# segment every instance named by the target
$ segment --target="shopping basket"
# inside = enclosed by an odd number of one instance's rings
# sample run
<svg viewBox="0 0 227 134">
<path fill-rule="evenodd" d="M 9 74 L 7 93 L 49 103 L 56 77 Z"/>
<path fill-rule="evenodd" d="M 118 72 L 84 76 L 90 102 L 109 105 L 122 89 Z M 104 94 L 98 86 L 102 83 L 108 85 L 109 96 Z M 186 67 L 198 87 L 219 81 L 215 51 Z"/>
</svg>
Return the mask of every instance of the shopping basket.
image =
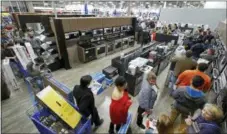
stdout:
<svg viewBox="0 0 227 134">
<path fill-rule="evenodd" d="M 49 115 L 54 115 L 56 118 L 55 114 L 52 114 L 51 110 L 47 108 L 40 105 L 41 104 L 36 103 L 36 104 L 29 108 L 26 112 L 28 116 L 32 121 L 33 123 L 41 134 L 55 134 L 59 133 L 55 131 L 41 122 L 41 118 L 44 117 L 51 116 Z M 75 134 L 91 134 L 91 129 L 92 131 L 91 125 L 91 121 L 90 117 L 88 118 L 87 118 L 83 116 L 81 119 L 80 123 L 76 126 L 77 127 L 69 132 L 71 132 Z M 69 102 L 68 101 L 77 111 L 79 109 L 74 105 Z"/>
</svg>

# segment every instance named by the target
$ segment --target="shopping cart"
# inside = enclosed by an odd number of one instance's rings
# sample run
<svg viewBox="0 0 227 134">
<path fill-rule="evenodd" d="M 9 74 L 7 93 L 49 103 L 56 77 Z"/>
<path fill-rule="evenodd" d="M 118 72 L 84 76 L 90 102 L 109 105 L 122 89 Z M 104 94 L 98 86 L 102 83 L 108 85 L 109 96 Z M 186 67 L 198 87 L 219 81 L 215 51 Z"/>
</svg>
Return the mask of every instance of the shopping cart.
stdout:
<svg viewBox="0 0 227 134">
<path fill-rule="evenodd" d="M 29 94 L 33 104 L 34 106 L 36 103 L 36 99 L 35 95 L 45 87 L 44 85 L 43 78 L 46 77 L 52 77 L 51 71 L 48 69 L 44 70 L 43 71 L 42 69 L 41 74 L 42 75 L 33 77 L 29 76 L 25 77 L 25 81 L 28 91 Z"/>
<path fill-rule="evenodd" d="M 52 129 L 48 126 L 43 123 L 42 122 L 42 118 L 47 117 L 51 115 L 53 115 L 53 117 L 58 118 L 51 110 L 46 107 L 44 107 L 38 103 L 34 103 L 36 104 L 32 106 L 26 111 L 27 116 L 31 119 L 33 123 L 41 134 L 55 134 L 60 133 L 55 130 Z M 79 134 L 90 134 L 92 133 L 91 122 L 91 117 L 86 118 L 86 117 L 83 116 L 80 122 L 74 129 L 70 131 L 70 133 Z M 74 105 L 68 101 L 68 103 L 72 105 L 77 111 L 79 109 Z"/>
</svg>

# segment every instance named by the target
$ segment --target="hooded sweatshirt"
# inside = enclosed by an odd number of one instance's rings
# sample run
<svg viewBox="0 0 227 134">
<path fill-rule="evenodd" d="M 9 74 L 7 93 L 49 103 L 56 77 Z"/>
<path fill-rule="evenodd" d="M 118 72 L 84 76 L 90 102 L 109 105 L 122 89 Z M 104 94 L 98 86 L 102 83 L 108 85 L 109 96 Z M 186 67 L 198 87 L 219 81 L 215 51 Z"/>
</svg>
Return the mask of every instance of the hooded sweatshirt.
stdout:
<svg viewBox="0 0 227 134">
<path fill-rule="evenodd" d="M 180 87 L 172 92 L 171 94 L 175 100 L 173 107 L 179 111 L 184 114 L 193 114 L 195 110 L 200 109 L 198 108 L 203 108 L 203 107 L 206 102 L 204 93 L 202 91 L 196 90 L 189 86 L 185 86 L 187 87 Z"/>
</svg>

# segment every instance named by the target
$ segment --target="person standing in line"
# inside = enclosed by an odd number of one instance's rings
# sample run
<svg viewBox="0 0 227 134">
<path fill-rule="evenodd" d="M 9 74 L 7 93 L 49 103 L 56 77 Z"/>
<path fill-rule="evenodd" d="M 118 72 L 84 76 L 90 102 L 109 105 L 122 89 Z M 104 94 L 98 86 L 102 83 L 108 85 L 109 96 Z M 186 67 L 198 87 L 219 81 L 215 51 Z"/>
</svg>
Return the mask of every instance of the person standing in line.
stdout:
<svg viewBox="0 0 227 134">
<path fill-rule="evenodd" d="M 178 76 L 178 75 L 186 70 L 193 69 L 195 69 L 197 65 L 196 60 L 195 62 L 192 58 L 192 51 L 188 50 L 188 52 L 187 50 L 185 56 L 177 57 L 172 57 L 174 58 L 170 61 L 175 62 L 176 62 L 174 70 L 174 83 L 175 83 Z"/>
<path fill-rule="evenodd" d="M 193 117 L 189 116 L 185 121 L 188 126 L 187 131 L 187 133 L 191 133 L 206 134 L 221 134 L 222 132 L 222 130 L 220 124 L 219 124 L 221 119 L 223 118 L 223 113 L 221 109 L 216 105 L 215 104 L 211 104 L 207 103 L 202 110 L 198 115 L 194 115 Z"/>
<path fill-rule="evenodd" d="M 132 103 L 131 98 L 129 96 L 127 90 L 126 92 L 127 84 L 125 78 L 121 76 L 119 76 L 115 81 L 115 86 L 116 86 L 113 91 L 112 96 L 112 100 L 110 106 L 110 110 L 109 108 L 111 123 L 110 122 L 109 132 L 110 134 L 114 134 L 114 129 L 116 124 L 116 132 L 118 132 L 122 124 L 125 124 L 127 120 L 128 110 Z"/>
<path fill-rule="evenodd" d="M 172 124 L 174 124 L 175 121 L 180 114 L 181 116 L 181 123 L 184 123 L 184 119 L 188 117 L 188 115 L 193 114 L 195 111 L 196 110 L 200 108 L 202 109 L 205 103 L 206 103 L 205 94 L 201 91 L 198 88 L 202 86 L 204 82 L 204 80 L 201 76 L 197 75 L 193 77 L 191 81 L 191 85 L 189 86 L 183 86 L 178 88 L 174 90 L 172 88 L 172 91 L 170 95 L 171 96 L 174 98 L 175 102 L 173 103 L 170 115 L 170 119 Z"/>
<path fill-rule="evenodd" d="M 87 117 L 89 117 L 91 114 L 91 122 L 95 124 L 95 128 L 97 128 L 105 121 L 102 119 L 100 119 L 97 109 L 95 105 L 95 101 L 94 96 L 90 88 L 88 88 L 92 80 L 92 77 L 89 75 L 84 75 L 86 76 L 82 76 L 80 80 L 80 85 L 76 85 L 73 90 L 73 96 L 75 97 L 79 110 L 80 113 Z"/>
<path fill-rule="evenodd" d="M 159 86 L 156 85 L 156 76 L 153 72 L 149 72 L 147 78 L 147 82 L 144 82 L 142 86 L 141 90 L 139 94 L 139 105 L 138 109 L 137 124 L 141 129 L 145 129 L 145 126 L 143 124 L 143 118 L 142 114 L 145 112 L 149 114 L 153 113 L 152 112 L 153 107 L 157 98 L 157 88 L 155 88 Z M 155 87 L 153 86 L 157 86 Z"/>
<path fill-rule="evenodd" d="M 211 86 L 211 78 L 204 72 L 207 70 L 208 66 L 206 63 L 202 63 L 198 64 L 198 65 L 196 70 L 187 70 L 182 73 L 179 75 L 176 83 L 177 87 L 182 86 L 189 86 L 191 83 L 192 78 L 197 75 L 201 76 L 204 80 L 204 84 L 202 84 L 200 88 L 199 86 L 198 89 L 203 91 L 204 92 L 210 91 L 209 90 Z"/>
<path fill-rule="evenodd" d="M 192 54 L 195 59 L 198 59 L 201 53 L 203 53 L 205 51 L 205 47 L 203 43 L 198 43 L 194 45 L 191 47 Z"/>
</svg>

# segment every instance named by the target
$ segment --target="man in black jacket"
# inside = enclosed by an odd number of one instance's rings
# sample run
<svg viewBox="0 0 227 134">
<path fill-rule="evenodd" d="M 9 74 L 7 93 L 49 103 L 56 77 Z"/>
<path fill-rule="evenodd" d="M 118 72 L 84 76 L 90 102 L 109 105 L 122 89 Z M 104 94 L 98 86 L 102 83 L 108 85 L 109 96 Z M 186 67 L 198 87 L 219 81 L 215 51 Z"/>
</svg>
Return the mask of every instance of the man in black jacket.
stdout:
<svg viewBox="0 0 227 134">
<path fill-rule="evenodd" d="M 103 122 L 105 120 L 101 119 L 100 118 L 98 112 L 95 106 L 95 102 L 93 94 L 90 88 L 88 88 L 89 85 L 92 80 L 92 77 L 90 75 L 86 75 L 82 77 L 81 77 L 80 81 L 80 85 L 76 85 L 73 90 L 73 94 L 76 100 L 77 104 L 79 108 L 80 113 L 87 117 L 91 115 L 91 119 L 93 125 L 94 122 L 96 128 L 100 126 Z"/>
</svg>

